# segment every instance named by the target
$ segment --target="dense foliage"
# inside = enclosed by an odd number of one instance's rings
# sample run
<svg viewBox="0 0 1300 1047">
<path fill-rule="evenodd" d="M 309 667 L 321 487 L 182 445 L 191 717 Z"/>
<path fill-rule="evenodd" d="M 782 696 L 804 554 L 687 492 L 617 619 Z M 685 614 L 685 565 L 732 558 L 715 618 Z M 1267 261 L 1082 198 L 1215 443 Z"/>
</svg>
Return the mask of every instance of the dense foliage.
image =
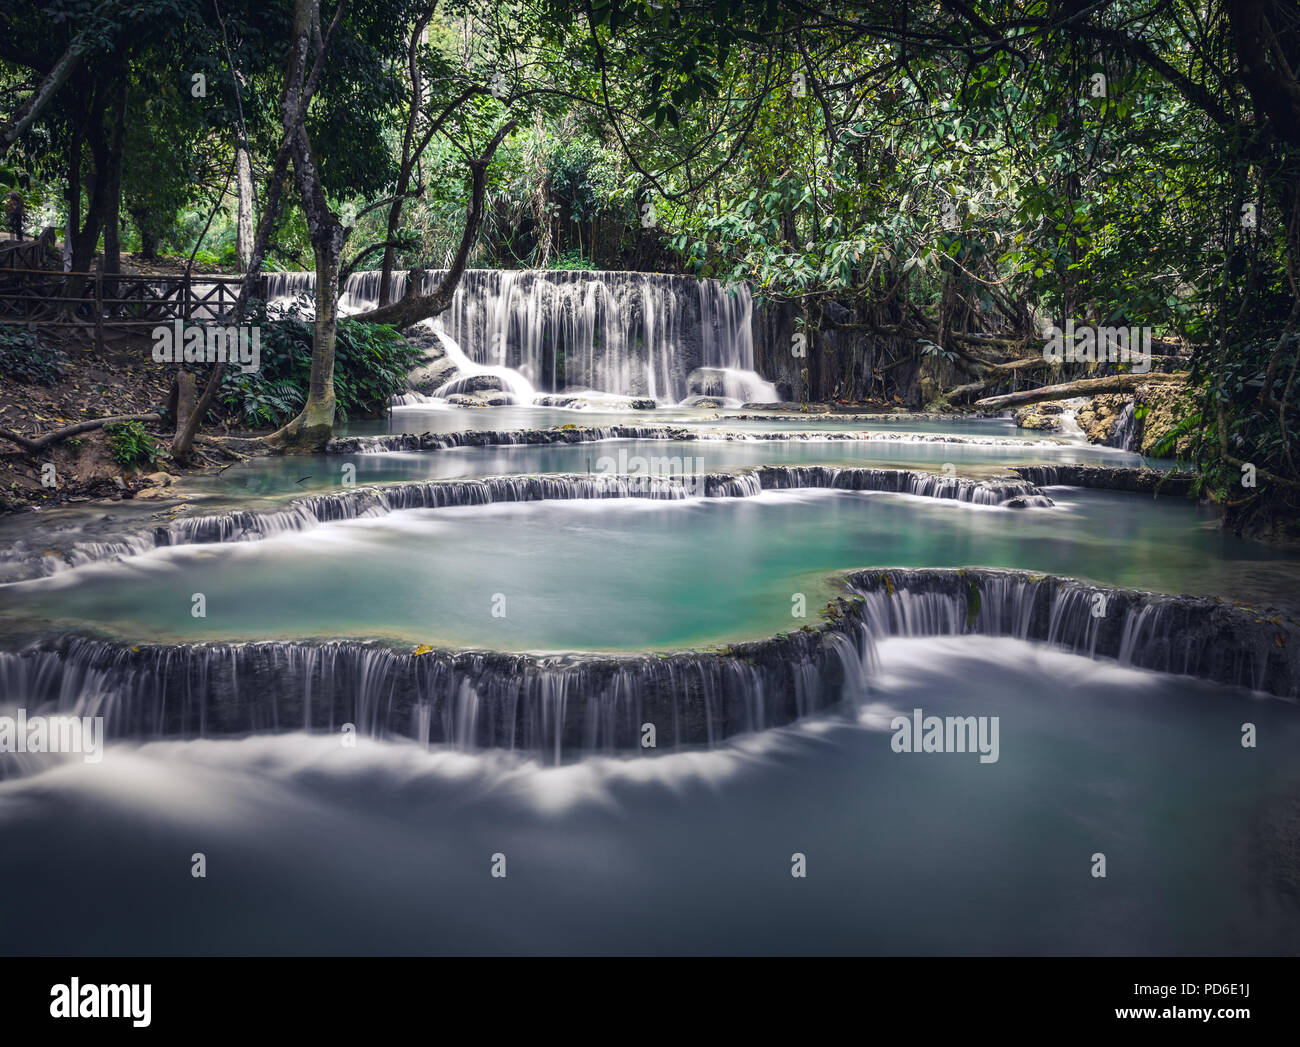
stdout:
<svg viewBox="0 0 1300 1047">
<path fill-rule="evenodd" d="M 219 398 L 222 407 L 243 425 L 254 428 L 280 425 L 295 415 L 305 403 L 311 367 L 313 326 L 307 302 L 294 302 L 284 317 L 268 322 L 263 314 L 257 317 L 261 333 L 259 370 L 246 373 L 236 369 L 227 370 Z M 335 385 L 339 420 L 370 417 L 386 412 L 390 397 L 405 388 L 408 371 L 419 361 L 420 353 L 389 327 L 346 321 L 339 324 L 336 351 Z"/>
<path fill-rule="evenodd" d="M 36 332 L 22 327 L 2 326 L 0 330 L 0 374 L 21 382 L 52 386 L 67 372 L 69 361 L 62 351 L 44 343 Z"/>
<path fill-rule="evenodd" d="M 158 453 L 152 437 L 146 431 L 142 423 L 137 420 L 104 426 L 109 453 L 117 463 L 126 468 L 132 468 L 151 465 L 157 460 Z"/>
</svg>

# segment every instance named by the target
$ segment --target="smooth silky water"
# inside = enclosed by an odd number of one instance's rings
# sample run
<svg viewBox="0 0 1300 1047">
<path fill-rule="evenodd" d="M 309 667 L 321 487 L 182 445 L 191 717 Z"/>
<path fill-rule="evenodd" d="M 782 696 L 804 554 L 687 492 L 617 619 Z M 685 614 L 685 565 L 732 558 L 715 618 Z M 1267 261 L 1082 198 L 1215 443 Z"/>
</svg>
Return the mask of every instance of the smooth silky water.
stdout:
<svg viewBox="0 0 1300 1047">
<path fill-rule="evenodd" d="M 330 733 L 110 744 L 102 762 L 32 756 L 0 782 L 0 888 L 24 900 L 0 919 L 0 952 L 18 954 L 604 953 L 1173 954 L 1295 953 L 1299 948 L 1300 720 L 1292 703 L 996 637 L 884 639 L 879 670 L 861 704 L 703 749 L 621 758 L 589 754 L 553 768 L 528 755 L 364 738 L 351 750 Z M 129 641 L 377 636 L 456 647 L 549 651 L 677 649 L 798 628 L 791 597 L 804 593 L 810 617 L 838 588 L 833 573 L 852 566 L 1009 566 L 1173 592 L 1293 596 L 1300 569 L 1293 557 L 1218 532 L 1212 514 L 1180 501 L 1052 487 L 1053 509 L 1007 509 L 889 494 L 797 490 L 741 499 L 558 501 L 391 513 L 252 542 L 169 548 L 0 588 L 0 614 L 10 635 L 88 629 Z M 639 441 L 257 460 L 195 487 L 197 505 L 274 504 L 288 493 L 334 489 L 339 465 L 353 462 L 358 483 L 498 474 L 588 471 L 602 455 L 701 458 L 706 471 L 760 463 L 955 467 L 966 476 L 1002 471 L 1008 463 L 1137 465 L 1136 457 L 1062 438 L 1049 447 L 914 443 L 743 443 Z M 555 424 L 680 424 L 736 430 L 859 429 L 864 422 L 741 420 L 694 408 L 608 414 L 533 407 L 468 410 L 419 405 L 351 430 L 372 433 L 534 428 Z M 895 754 L 889 744 L 893 714 L 999 716 L 999 761 L 985 765 L 975 754 Z M 956 436 L 1038 438 L 996 420 L 870 422 L 872 429 Z M 159 507 L 122 504 L 109 513 L 141 527 Z M 193 881 L 188 857 L 205 852 L 210 877 Z M 1242 723 L 1256 724 L 1259 748 L 1240 747 Z M 93 855 L 97 890 L 84 894 L 86 855 Z M 1107 879 L 1090 876 L 1094 853 L 1108 855 Z M 793 853 L 806 855 L 808 878 L 789 876 Z M 496 853 L 509 862 L 506 880 L 488 875 Z M 24 698 L 0 693 L 0 714 Z M 201 591 L 208 617 L 190 614 Z"/>
<path fill-rule="evenodd" d="M 113 741 L 101 761 L 9 754 L 0 766 L 0 952 L 16 954 L 340 953 L 1242 954 L 1300 952 L 1300 717 L 1293 703 L 991 636 L 883 639 L 869 687 L 828 714 L 742 735 L 711 749 L 577 756 L 545 767 L 537 755 L 300 732 L 199 740 Z M 89 630 L 128 642 L 373 636 L 453 647 L 532 651 L 665 650 L 764 636 L 812 621 L 845 567 L 1002 565 L 1088 578 L 1101 584 L 1293 600 L 1300 563 L 1217 531 L 1211 514 L 1179 500 L 1050 488 L 1056 507 L 996 509 L 957 501 L 824 490 L 670 502 L 574 500 L 406 511 L 255 541 L 161 549 L 0 588 L 0 624 L 13 647 L 22 637 Z M 564 346 L 567 376 L 625 397 L 656 397 L 656 410 L 628 411 L 597 395 L 586 410 L 520 405 L 476 410 L 422 402 L 352 424 L 351 434 L 675 424 L 701 430 L 806 432 L 871 428 L 888 434 L 1040 440 L 1006 419 L 882 419 L 675 405 L 701 366 L 749 374 L 754 362 L 748 289 L 638 274 L 467 274 L 442 324 L 476 366 L 512 366 L 540 392 L 558 387 L 555 347 Z M 545 472 L 585 473 L 604 455 L 698 458 L 707 472 L 755 464 L 880 465 L 986 475 L 1012 464 L 1138 464 L 1128 453 L 1052 436 L 1048 444 L 618 442 L 259 460 L 182 487 L 181 495 L 203 513 L 339 488 L 339 467 L 352 464 L 357 483 Z M 91 505 L 0 524 L 9 564 L 85 538 L 154 527 L 169 517 L 166 503 Z M 999 757 L 894 753 L 888 728 L 895 713 L 999 717 Z M 353 274 L 343 308 L 360 308 L 375 297 L 375 274 Z M 310 288 L 307 274 L 275 274 L 276 295 Z M 0 691 L 0 716 L 29 697 Z M 189 875 L 194 852 L 204 852 L 208 878 Z M 791 855 L 807 859 L 807 879 L 791 878 Z M 1240 745 L 1242 723 L 1254 723 L 1257 748 Z M 1107 878 L 1092 877 L 1092 855 L 1104 853 Z M 809 620 L 792 617 L 795 595 L 805 595 Z M 504 855 L 509 876 L 490 875 L 494 855 Z M 193 617 L 194 594 L 204 594 L 206 617 Z"/>
<path fill-rule="evenodd" d="M 1300 938 L 1295 848 L 1300 720 L 1289 703 L 1191 681 L 1118 667 L 1012 640 L 968 637 L 883 642 L 876 691 L 858 712 L 747 736 L 713 750 L 628 759 L 595 757 L 554 769 L 508 753 L 467 753 L 366 739 L 346 750 L 334 736 L 288 735 L 111 746 L 100 765 L 65 760 L 36 775 L 0 782 L 0 885 L 23 903 L 4 907 L 0 952 L 20 954 L 606 953 L 1191 954 L 1294 953 Z M 983 765 L 975 754 L 898 754 L 890 747 L 889 719 L 921 706 L 927 714 L 999 716 L 999 760 Z M 1241 723 L 1248 720 L 1259 730 L 1259 749 L 1239 746 Z M 189 877 L 190 854 L 207 855 L 208 879 Z M 1092 854 L 1108 856 L 1107 878 L 1090 876 Z M 794 853 L 806 856 L 807 879 L 789 875 Z M 488 874 L 495 854 L 507 858 L 506 879 Z M 83 890 L 90 861 L 97 889 Z"/>
<path fill-rule="evenodd" d="M 840 467 L 871 466 L 941 472 L 948 463 L 961 475 L 992 475 L 1013 464 L 1141 466 L 1145 461 L 1132 453 L 1075 443 L 1031 445 L 892 440 L 643 440 L 617 439 L 568 444 L 461 447 L 430 451 L 256 458 L 187 484 L 187 489 L 203 496 L 253 497 L 338 489 L 345 465 L 351 467 L 351 477 L 359 484 L 496 475 L 630 471 L 633 459 L 675 459 L 672 472 L 716 472 L 757 465 L 826 465 Z"/>
<path fill-rule="evenodd" d="M 132 641 L 382 636 L 441 646 L 538 651 L 634 650 L 681 647 L 763 636 L 805 624 L 792 616 L 795 594 L 804 593 L 810 618 L 837 589 L 831 572 L 861 566 L 1009 567 L 1076 576 L 1107 585 L 1218 595 L 1274 577 L 1283 590 L 1298 578 L 1296 561 L 1264 545 L 1238 540 L 1215 529 L 1211 516 L 1180 501 L 1074 489 L 1051 489 L 1055 509 L 1008 509 L 903 495 L 823 490 L 766 493 L 750 498 L 697 498 L 669 502 L 635 499 L 536 502 L 407 511 L 334 523 L 258 541 L 172 547 L 0 588 L 0 615 L 13 626 L 78 625 Z M 191 615 L 195 593 L 204 594 L 206 618 Z"/>
<path fill-rule="evenodd" d="M 909 469 L 977 478 L 1008 475 L 1009 464 L 1150 466 L 1166 470 L 1173 464 L 1065 438 L 1029 442 L 996 418 L 967 423 L 936 421 L 923 433 L 919 422 L 872 428 L 882 439 L 743 439 L 656 440 L 606 439 L 570 444 L 498 444 L 433 450 L 257 457 L 203 476 L 189 477 L 173 489 L 171 501 L 123 501 L 107 507 L 100 503 L 63 507 L 33 518 L 14 514 L 0 520 L 0 583 L 64 569 L 63 555 L 86 543 L 113 544 L 173 518 L 170 507 L 180 505 L 186 513 L 216 513 L 236 509 L 275 510 L 296 496 L 342 491 L 345 478 L 359 485 L 491 476 L 635 472 L 684 473 L 714 472 L 761 464 Z M 481 428 L 512 440 L 513 408 L 486 409 L 493 423 Z M 642 420 L 625 414 L 610 417 L 611 424 L 636 425 Z M 705 434 L 744 432 L 731 425 L 705 428 Z M 782 432 L 833 433 L 819 424 Z M 934 441 L 933 436 L 948 436 L 980 442 Z M 752 432 L 776 431 L 768 424 Z M 38 563 L 51 550 L 56 556 Z"/>
<path fill-rule="evenodd" d="M 469 408 L 443 403 L 421 403 L 392 408 L 387 416 L 377 419 L 357 419 L 339 427 L 338 434 L 416 433 L 539 428 L 561 425 L 606 426 L 619 425 L 666 425 L 760 432 L 794 432 L 802 430 L 851 430 L 872 429 L 964 436 L 1001 436 L 1022 439 L 1070 439 L 1018 428 L 1010 417 L 947 418 L 873 415 L 866 420 L 850 415 L 811 412 L 801 418 L 797 412 L 768 408 L 703 408 L 667 404 L 651 410 L 602 409 L 599 405 L 586 408 L 561 408 L 526 405 Z"/>
</svg>

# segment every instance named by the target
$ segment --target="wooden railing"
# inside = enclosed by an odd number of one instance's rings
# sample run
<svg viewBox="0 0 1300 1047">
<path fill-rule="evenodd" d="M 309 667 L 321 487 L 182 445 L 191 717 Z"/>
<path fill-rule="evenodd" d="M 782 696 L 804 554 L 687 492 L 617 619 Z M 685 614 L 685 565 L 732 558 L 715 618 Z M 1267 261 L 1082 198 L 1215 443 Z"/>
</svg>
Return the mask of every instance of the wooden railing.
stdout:
<svg viewBox="0 0 1300 1047">
<path fill-rule="evenodd" d="M 216 322 L 230 316 L 240 291 L 244 277 L 185 274 L 147 277 L 128 274 L 78 273 L 35 268 L 0 267 L 0 323 L 14 323 L 71 326 L 119 326 L 156 325 L 173 321 Z M 260 277 L 253 296 L 265 297 L 265 281 Z"/>
<path fill-rule="evenodd" d="M 47 227 L 37 238 L 21 240 L 8 239 L 0 240 L 0 269 L 38 269 L 49 268 L 45 264 L 48 258 L 48 253 L 56 238 L 56 231 L 51 227 Z"/>
</svg>

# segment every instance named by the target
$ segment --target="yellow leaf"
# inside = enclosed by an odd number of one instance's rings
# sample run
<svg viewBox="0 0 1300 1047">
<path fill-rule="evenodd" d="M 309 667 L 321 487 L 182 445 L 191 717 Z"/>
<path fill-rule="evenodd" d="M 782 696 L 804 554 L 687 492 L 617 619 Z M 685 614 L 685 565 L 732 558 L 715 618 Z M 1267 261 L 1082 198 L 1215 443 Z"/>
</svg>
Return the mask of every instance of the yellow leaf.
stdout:
<svg viewBox="0 0 1300 1047">
<path fill-rule="evenodd" d="M 433 649 L 432 645 L 422 644 L 416 647 L 414 655 L 418 656 L 430 653 Z"/>
</svg>

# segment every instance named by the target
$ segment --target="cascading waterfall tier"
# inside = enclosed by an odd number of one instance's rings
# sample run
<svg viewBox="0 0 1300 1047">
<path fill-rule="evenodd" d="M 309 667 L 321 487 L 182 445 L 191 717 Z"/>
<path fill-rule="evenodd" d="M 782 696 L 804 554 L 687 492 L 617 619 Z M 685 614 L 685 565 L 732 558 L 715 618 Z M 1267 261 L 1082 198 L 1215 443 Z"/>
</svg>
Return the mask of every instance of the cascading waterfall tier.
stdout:
<svg viewBox="0 0 1300 1047">
<path fill-rule="evenodd" d="M 875 668 L 875 643 L 859 619 L 847 617 L 762 641 L 741 644 L 719 651 L 619 657 L 545 656 L 482 652 L 414 651 L 377 642 L 295 642 L 127 647 L 83 636 L 39 641 L 20 651 L 0 653 L 0 704 L 21 704 L 33 715 L 102 716 L 110 738 L 201 737 L 303 729 L 339 731 L 347 723 L 361 733 L 473 748 L 494 747 L 527 751 L 559 763 L 570 756 L 605 751 L 653 752 L 685 746 L 712 745 L 734 735 L 780 725 L 865 695 Z M 647 724 L 654 726 L 654 748 L 643 747 Z"/>
<path fill-rule="evenodd" d="M 1011 471 L 1026 480 L 1040 486 L 1070 486 L 1177 497 L 1187 496 L 1192 490 L 1196 478 L 1193 473 L 1126 467 L 1064 465 L 1014 467 Z"/>
<path fill-rule="evenodd" d="M 1053 502 L 1034 485 L 1020 480 L 976 480 L 905 470 L 811 466 L 764 466 L 727 473 L 692 474 L 684 458 L 647 459 L 647 474 L 618 475 L 601 473 L 495 477 L 472 480 L 437 480 L 352 488 L 340 492 L 295 498 L 279 509 L 247 510 L 183 517 L 145 532 L 105 541 L 75 542 L 59 553 L 21 555 L 24 550 L 13 550 L 5 566 L 5 581 L 36 577 L 93 562 L 137 555 L 160 547 L 245 541 L 312 529 L 325 523 L 385 515 L 396 511 L 485 505 L 509 502 L 626 498 L 678 500 L 694 497 L 751 497 L 766 491 L 814 488 L 906 494 L 1004 508 L 1051 507 Z"/>
<path fill-rule="evenodd" d="M 1123 665 L 1191 676 L 1286 697 L 1300 697 L 1300 623 L 1206 597 L 1158 594 L 1097 586 L 1073 579 L 1006 570 L 982 569 L 925 569 L 851 572 L 848 584 L 862 597 L 862 611 L 875 636 L 924 636 L 972 633 L 1046 642 L 1084 656 L 1113 658 Z"/>
<path fill-rule="evenodd" d="M 868 468 L 844 468 L 810 465 L 806 466 L 762 466 L 732 474 L 710 474 L 707 492 L 709 496 L 745 496 L 763 491 L 809 489 L 830 489 L 904 494 L 922 497 L 953 500 L 982 506 L 1016 508 L 1051 507 L 1053 501 L 1032 485 L 1018 480 L 976 480 L 904 470 Z"/>
<path fill-rule="evenodd" d="M 331 454 L 365 454 L 419 451 L 433 451 L 462 447 L 574 444 L 623 439 L 716 442 L 869 442 L 934 443 L 1008 447 L 1061 446 L 1052 440 L 1018 440 L 937 434 L 924 434 L 869 430 L 789 431 L 782 432 L 706 431 L 686 427 L 614 425 L 610 426 L 558 426 L 542 429 L 487 430 L 413 434 L 409 433 L 338 437 L 328 442 L 325 451 Z"/>
<path fill-rule="evenodd" d="M 981 569 L 859 570 L 844 576 L 851 594 L 831 601 L 819 622 L 788 634 L 711 651 L 629 656 L 536 655 L 418 649 L 375 641 L 277 642 L 127 646 L 85 636 L 41 637 L 15 651 L 0 652 L 0 705 L 20 705 L 33 715 L 103 716 L 110 738 L 202 737 L 304 729 L 339 731 L 346 723 L 363 733 L 471 748 L 496 747 L 527 751 L 557 762 L 582 754 L 606 751 L 644 751 L 645 725 L 653 724 L 657 750 L 718 743 L 737 734 L 783 725 L 847 701 L 851 709 L 869 693 L 879 665 L 875 642 L 879 637 L 978 634 L 1045 642 L 1090 658 L 1110 657 L 1122 665 L 1183 674 L 1287 697 L 1300 697 L 1300 625 L 1211 599 L 1099 587 L 1070 578 Z"/>
<path fill-rule="evenodd" d="M 691 430 L 669 427 L 616 425 L 605 427 L 554 427 L 545 429 L 475 430 L 434 433 L 335 437 L 324 447 L 327 454 L 342 455 L 445 450 L 453 448 L 565 444 L 569 445 L 622 439 L 643 440 L 690 440 L 695 438 Z"/>
<path fill-rule="evenodd" d="M 466 270 L 447 310 L 433 321 L 478 365 L 516 370 L 534 389 L 548 391 L 591 390 L 676 403 L 690 395 L 692 372 L 702 368 L 724 375 L 726 388 L 740 399 L 769 402 L 776 399 L 775 390 L 754 373 L 751 294 L 748 286 L 663 274 L 601 271 Z M 365 311 L 378 306 L 379 271 L 352 274 L 342 292 L 339 309 L 346 314 Z M 268 273 L 268 299 L 284 299 L 314 290 L 314 273 Z M 419 293 L 431 293 L 446 272 L 430 271 Z M 394 273 L 394 299 L 407 293 L 407 273 Z"/>
</svg>

